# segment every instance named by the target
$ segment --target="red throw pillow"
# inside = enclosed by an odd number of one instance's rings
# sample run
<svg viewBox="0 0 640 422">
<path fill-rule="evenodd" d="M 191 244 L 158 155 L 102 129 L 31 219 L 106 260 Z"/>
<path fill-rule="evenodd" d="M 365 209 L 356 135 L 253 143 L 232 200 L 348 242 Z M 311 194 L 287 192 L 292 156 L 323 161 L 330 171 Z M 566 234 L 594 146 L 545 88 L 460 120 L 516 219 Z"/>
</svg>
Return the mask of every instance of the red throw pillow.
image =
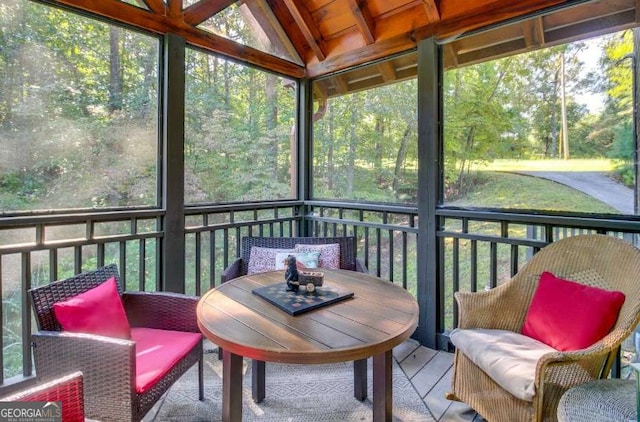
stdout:
<svg viewBox="0 0 640 422">
<path fill-rule="evenodd" d="M 522 330 L 522 334 L 538 340 L 560 351 L 565 351 L 582 349 L 590 346 L 608 334 L 616 322 L 621 308 L 625 300 L 625 296 L 622 292 L 606 290 L 559 278 L 548 272 L 543 272 L 529 308 L 527 312 Z"/>
<path fill-rule="evenodd" d="M 80 332 L 127 339 L 131 338 L 131 329 L 117 288 L 116 279 L 112 277 L 105 282 L 81 294 L 75 296 L 65 301 L 53 304 L 55 316 L 64 330 L 72 332 Z"/>
</svg>

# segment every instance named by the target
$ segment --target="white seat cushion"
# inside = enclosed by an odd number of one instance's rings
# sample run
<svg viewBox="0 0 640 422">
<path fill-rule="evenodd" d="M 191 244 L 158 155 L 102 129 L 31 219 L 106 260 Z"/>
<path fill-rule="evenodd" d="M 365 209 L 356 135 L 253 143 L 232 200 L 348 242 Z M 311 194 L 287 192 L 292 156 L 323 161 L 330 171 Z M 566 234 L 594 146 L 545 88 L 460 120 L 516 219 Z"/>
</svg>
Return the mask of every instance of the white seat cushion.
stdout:
<svg viewBox="0 0 640 422">
<path fill-rule="evenodd" d="M 557 352 L 555 349 L 539 341 L 521 334 L 504 330 L 482 329 L 454 329 L 450 335 L 450 339 L 457 349 L 465 355 L 505 390 L 521 400 L 532 401 L 536 391 L 534 382 L 536 365 L 540 357 L 546 353 Z"/>
</svg>

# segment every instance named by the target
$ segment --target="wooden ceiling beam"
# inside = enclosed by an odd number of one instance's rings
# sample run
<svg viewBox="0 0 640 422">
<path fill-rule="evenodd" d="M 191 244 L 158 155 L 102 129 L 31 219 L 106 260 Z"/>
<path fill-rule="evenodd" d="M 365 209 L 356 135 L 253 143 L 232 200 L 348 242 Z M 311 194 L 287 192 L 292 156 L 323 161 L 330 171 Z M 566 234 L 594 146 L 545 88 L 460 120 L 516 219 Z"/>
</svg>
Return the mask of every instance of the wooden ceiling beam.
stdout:
<svg viewBox="0 0 640 422">
<path fill-rule="evenodd" d="M 184 10 L 184 22 L 193 26 L 197 26 L 208 19 L 236 2 L 235 0 L 201 0 L 198 2 L 193 4 Z"/>
<path fill-rule="evenodd" d="M 162 0 L 143 0 L 146 5 L 152 12 L 156 14 L 163 15 L 163 16 L 167 14 L 167 10 L 166 5 Z"/>
<path fill-rule="evenodd" d="M 216 53 L 220 53 L 240 61 L 249 63 L 295 78 L 301 78 L 307 76 L 304 67 L 290 62 L 209 32 L 201 30 L 187 24 L 179 17 L 161 16 L 117 0 L 47 0 L 51 3 L 68 6 L 78 10 L 87 11 L 120 22 L 160 34 L 171 32 L 184 38 L 188 43 Z"/>
<path fill-rule="evenodd" d="M 322 75 L 346 68 L 354 65 L 361 64 L 411 49 L 415 47 L 415 42 L 411 37 L 411 33 L 406 33 L 378 41 L 373 44 L 352 50 L 339 55 L 329 57 L 325 60 L 317 63 L 312 63 L 307 65 L 307 73 L 309 77 L 314 77 Z"/>
<path fill-rule="evenodd" d="M 451 43 L 446 43 L 443 47 L 444 64 L 445 68 L 452 67 L 456 67 L 459 65 L 458 60 L 458 50 L 453 42 Z"/>
<path fill-rule="evenodd" d="M 493 2 L 487 5 L 471 8 L 463 14 L 447 19 L 446 18 L 435 24 L 427 27 L 416 30 L 416 40 L 424 39 L 433 35 L 441 39 L 446 39 L 456 37 L 472 30 L 480 28 L 490 23 L 496 23 L 537 11 L 563 3 L 567 0 L 519 0 L 521 1 L 501 2 Z M 490 15 L 490 22 L 487 20 Z"/>
<path fill-rule="evenodd" d="M 284 0 L 285 4 L 304 36 L 311 49 L 319 61 L 322 61 L 326 59 L 326 54 L 323 50 L 322 41 L 322 37 L 319 30 L 314 22 L 312 17 L 304 5 L 300 4 L 300 0 Z"/>
<path fill-rule="evenodd" d="M 299 57 L 304 58 L 306 49 L 306 41 L 300 30 L 295 23 L 292 16 L 287 8 L 281 0 L 266 0 L 274 15 L 287 35 L 288 38 L 296 50 Z"/>
<path fill-rule="evenodd" d="M 384 61 L 386 62 L 382 62 L 377 65 L 381 75 L 384 81 L 387 82 L 393 81 L 397 79 L 395 68 L 391 62 L 389 61 Z"/>
<path fill-rule="evenodd" d="M 569 42 L 584 38 L 587 33 L 590 37 L 631 28 L 635 26 L 635 10 L 622 11 L 622 12 L 605 16 L 598 18 L 580 22 L 555 29 L 547 29 L 545 37 L 547 45 L 555 45 Z"/>
<path fill-rule="evenodd" d="M 167 0 L 167 5 L 168 15 L 169 17 L 176 18 L 181 15 L 182 11 L 182 0 Z"/>
<path fill-rule="evenodd" d="M 361 0 L 347 0 L 352 13 L 360 32 L 364 39 L 366 44 L 373 44 L 375 41 L 375 22 L 368 10 L 365 2 Z"/>
<path fill-rule="evenodd" d="M 525 41 L 525 45 L 529 48 L 539 47 L 545 44 L 545 40 L 544 29 L 544 25 L 542 17 L 538 17 L 533 19 L 523 22 L 522 26 L 522 30 Z"/>
<path fill-rule="evenodd" d="M 345 94 L 349 92 L 349 86 L 348 82 L 344 76 L 342 75 L 337 75 L 332 79 L 334 79 L 336 90 L 338 94 Z"/>
<path fill-rule="evenodd" d="M 440 21 L 441 18 L 439 10 L 435 0 L 422 0 L 426 13 L 428 19 L 430 23 L 434 23 Z"/>
<path fill-rule="evenodd" d="M 264 0 L 257 1 L 242 2 L 239 7 L 242 14 L 254 29 L 255 32 L 262 31 L 261 35 L 263 43 L 272 45 L 272 53 L 277 55 L 286 56 L 298 64 L 303 64 L 301 57 L 289 39 L 273 12 Z"/>
</svg>

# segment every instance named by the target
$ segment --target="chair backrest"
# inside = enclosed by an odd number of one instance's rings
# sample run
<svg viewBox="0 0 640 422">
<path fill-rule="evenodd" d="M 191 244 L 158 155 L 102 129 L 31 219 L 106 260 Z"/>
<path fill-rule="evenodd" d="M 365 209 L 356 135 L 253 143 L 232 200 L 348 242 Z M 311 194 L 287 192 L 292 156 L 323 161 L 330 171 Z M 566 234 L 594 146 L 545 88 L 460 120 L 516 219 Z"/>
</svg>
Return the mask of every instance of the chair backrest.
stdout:
<svg viewBox="0 0 640 422">
<path fill-rule="evenodd" d="M 251 248 L 254 246 L 261 247 L 283 249 L 293 249 L 296 244 L 332 244 L 336 243 L 340 244 L 340 269 L 356 271 L 356 237 L 345 237 L 246 237 L 242 238 L 241 247 L 242 269 L 242 274 L 247 274 Z"/>
<path fill-rule="evenodd" d="M 511 280 L 521 286 L 521 294 L 530 301 L 538 284 L 540 274 L 546 270 L 559 277 L 608 290 L 619 291 L 625 294 L 625 301 L 620 311 L 617 322 L 608 336 L 609 340 L 618 344 L 631 334 L 640 320 L 640 249 L 621 239 L 609 235 L 592 234 L 575 236 L 556 241 L 541 249 Z M 526 312 L 526 307 L 522 308 L 522 321 Z"/>
<path fill-rule="evenodd" d="M 61 331 L 61 327 L 55 316 L 53 309 L 53 305 L 58 302 L 66 300 L 72 297 L 85 292 L 114 277 L 119 291 L 122 295 L 123 289 L 120 280 L 118 269 L 115 263 L 89 271 L 84 272 L 69 278 L 59 281 L 55 281 L 40 287 L 34 288 L 29 291 L 38 329 L 48 331 Z"/>
</svg>

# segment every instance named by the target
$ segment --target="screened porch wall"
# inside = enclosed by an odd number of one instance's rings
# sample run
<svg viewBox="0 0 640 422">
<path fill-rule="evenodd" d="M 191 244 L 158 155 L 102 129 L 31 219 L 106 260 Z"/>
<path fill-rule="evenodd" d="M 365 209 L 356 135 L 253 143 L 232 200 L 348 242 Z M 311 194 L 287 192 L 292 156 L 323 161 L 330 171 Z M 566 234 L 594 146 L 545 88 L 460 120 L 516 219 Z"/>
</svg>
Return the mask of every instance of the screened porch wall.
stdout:
<svg viewBox="0 0 640 422">
<path fill-rule="evenodd" d="M 220 283 L 220 274 L 229 263 L 239 255 L 240 239 L 244 236 L 289 236 L 303 234 L 313 236 L 355 235 L 358 240 L 357 256 L 364 260 L 372 273 L 400 285 L 416 295 L 418 277 L 416 273 L 418 220 L 416 208 L 312 201 L 285 201 L 270 203 L 186 208 L 185 214 L 185 253 L 183 257 L 162 256 L 164 233 L 160 228 L 161 211 L 135 211 L 0 219 L 0 251 L 3 325 L 1 356 L 4 384 L 9 384 L 33 375 L 30 336 L 35 329 L 26 292 L 30 288 L 108 263 L 117 263 L 127 290 L 151 291 L 162 290 L 159 274 L 161 260 L 185 259 L 186 293 L 198 295 Z M 439 309 L 422 309 L 441 323 L 437 335 L 443 348 L 448 348 L 447 332 L 456 326 L 454 291 L 477 291 L 492 288 L 505 281 L 537 251 L 548 243 L 569 236 L 585 233 L 602 233 L 619 237 L 633 243 L 637 242 L 640 224 L 636 219 L 612 219 L 464 210 L 440 207 L 437 212 L 439 225 L 437 238 Z M 419 328 L 417 337 L 428 335 Z M 12 239 L 21 239 L 20 243 L 13 243 Z"/>
</svg>

